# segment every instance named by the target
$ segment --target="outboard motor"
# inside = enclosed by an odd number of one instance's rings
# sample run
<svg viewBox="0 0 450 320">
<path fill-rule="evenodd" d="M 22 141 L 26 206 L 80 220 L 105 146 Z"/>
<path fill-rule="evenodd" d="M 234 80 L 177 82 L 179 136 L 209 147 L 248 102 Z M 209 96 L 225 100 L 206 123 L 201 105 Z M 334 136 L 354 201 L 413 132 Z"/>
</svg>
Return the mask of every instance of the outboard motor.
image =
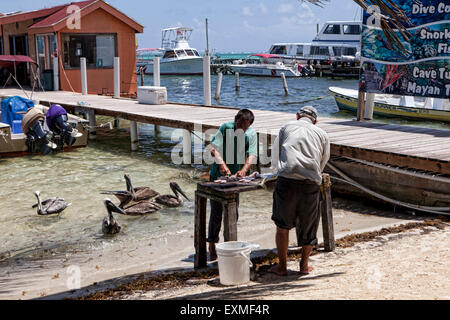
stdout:
<svg viewBox="0 0 450 320">
<path fill-rule="evenodd" d="M 35 153 L 37 152 L 41 152 L 45 155 L 47 155 L 57 148 L 57 145 L 52 142 L 53 135 L 48 131 L 44 129 L 44 123 L 45 117 L 42 111 L 36 108 L 31 108 L 24 116 L 22 122 L 22 132 L 27 136 L 26 142 L 29 152 Z"/>
<path fill-rule="evenodd" d="M 49 109 L 46 114 L 46 121 L 49 128 L 54 134 L 59 135 L 58 144 L 61 149 L 65 148 L 64 147 L 64 142 L 69 148 L 75 143 L 77 138 L 82 136 L 82 134 L 78 132 L 78 130 L 68 122 L 68 117 L 67 113 L 65 109 L 59 105 L 53 104 Z"/>
</svg>

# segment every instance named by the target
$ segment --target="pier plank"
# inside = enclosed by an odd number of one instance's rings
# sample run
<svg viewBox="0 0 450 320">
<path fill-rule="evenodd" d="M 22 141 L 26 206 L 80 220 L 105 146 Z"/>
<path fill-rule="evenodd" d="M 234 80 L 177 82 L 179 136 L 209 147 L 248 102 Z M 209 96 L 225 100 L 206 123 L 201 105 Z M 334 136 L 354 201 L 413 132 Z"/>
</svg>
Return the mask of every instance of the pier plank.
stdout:
<svg viewBox="0 0 450 320">
<path fill-rule="evenodd" d="M 329 134 L 331 141 L 331 155 L 342 156 L 397 166 L 407 166 L 413 169 L 432 171 L 443 174 L 450 174 L 450 156 L 447 150 L 450 139 L 450 131 L 392 124 L 386 124 L 371 122 L 360 122 L 344 119 L 319 117 L 318 125 Z M 209 107 L 200 105 L 177 103 L 168 103 L 164 105 L 143 105 L 132 99 L 115 99 L 107 96 L 85 95 L 69 92 L 58 91 L 56 92 L 34 92 L 32 99 L 41 101 L 44 106 L 55 103 L 61 105 L 71 112 L 82 110 L 94 111 L 96 115 L 106 116 L 155 125 L 191 130 L 198 129 L 200 124 L 203 132 L 212 129 L 218 129 L 222 123 L 233 120 L 238 108 L 218 106 Z M 279 130 L 285 123 L 295 120 L 295 114 L 275 111 L 259 110 L 252 110 L 256 118 L 253 127 L 258 134 L 276 136 Z M 15 96 L 25 96 L 22 90 L 14 89 L 0 89 L 0 96 L 4 97 Z M 32 93 L 27 91 L 28 97 Z"/>
</svg>

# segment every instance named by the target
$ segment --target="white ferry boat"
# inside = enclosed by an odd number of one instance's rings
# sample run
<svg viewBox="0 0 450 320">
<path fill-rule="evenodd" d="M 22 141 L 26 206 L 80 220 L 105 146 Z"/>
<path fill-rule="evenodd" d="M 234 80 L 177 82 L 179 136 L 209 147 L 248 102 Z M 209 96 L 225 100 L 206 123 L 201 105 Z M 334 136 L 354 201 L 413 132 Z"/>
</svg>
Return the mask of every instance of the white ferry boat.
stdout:
<svg viewBox="0 0 450 320">
<path fill-rule="evenodd" d="M 143 49 L 137 52 L 139 59 L 139 54 L 141 55 L 147 56 L 148 62 L 141 64 L 145 74 L 153 74 L 153 59 L 155 55 L 161 57 L 160 64 L 160 75 L 203 75 L 203 62 L 202 58 L 196 49 L 190 47 L 188 42 L 193 30 L 192 28 L 178 27 L 175 28 L 162 29 L 162 49 Z"/>
<path fill-rule="evenodd" d="M 315 42 L 313 43 L 274 43 L 269 50 L 269 54 L 279 55 L 279 56 L 288 61 L 296 60 L 305 63 L 317 61 L 335 61 L 354 62 L 355 60 L 359 60 L 359 55 L 358 46 L 340 43 Z"/>
<path fill-rule="evenodd" d="M 353 45 L 360 49 L 361 45 L 362 22 L 354 21 L 329 21 L 325 23 L 325 24 L 317 35 L 313 40 L 313 43 L 318 42 L 322 43 L 327 42 L 336 44 L 337 43 L 345 44 L 349 45 Z"/>
<path fill-rule="evenodd" d="M 315 60 L 320 61 L 324 60 L 339 61 L 351 61 L 355 59 L 359 60 L 359 54 L 361 46 L 361 33 L 362 23 L 355 21 L 345 21 L 335 22 L 331 21 L 325 23 L 321 30 L 312 41 L 312 43 L 276 43 L 271 46 L 269 50 L 269 54 L 281 55 L 285 59 L 289 59 L 306 60 L 302 62 L 307 64 L 307 60 Z"/>
</svg>

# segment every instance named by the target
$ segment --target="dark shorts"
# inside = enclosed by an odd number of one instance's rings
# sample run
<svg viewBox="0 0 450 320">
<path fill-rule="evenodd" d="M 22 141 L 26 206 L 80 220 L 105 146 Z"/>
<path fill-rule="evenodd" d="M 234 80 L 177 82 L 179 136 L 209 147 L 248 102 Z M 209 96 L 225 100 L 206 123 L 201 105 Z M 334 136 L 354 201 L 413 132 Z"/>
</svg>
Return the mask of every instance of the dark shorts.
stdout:
<svg viewBox="0 0 450 320">
<path fill-rule="evenodd" d="M 272 219 L 278 228 L 290 230 L 297 227 L 298 245 L 317 245 L 317 232 L 320 219 L 320 188 L 316 183 L 309 180 L 296 180 L 279 177 L 275 189 L 273 196 L 273 210 Z"/>
</svg>

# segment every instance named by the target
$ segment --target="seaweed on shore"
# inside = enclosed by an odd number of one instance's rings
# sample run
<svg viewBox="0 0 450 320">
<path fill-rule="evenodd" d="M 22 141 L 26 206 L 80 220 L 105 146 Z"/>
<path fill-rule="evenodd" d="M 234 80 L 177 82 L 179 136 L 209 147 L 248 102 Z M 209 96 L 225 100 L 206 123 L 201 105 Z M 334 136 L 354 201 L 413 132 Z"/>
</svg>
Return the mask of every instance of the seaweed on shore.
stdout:
<svg viewBox="0 0 450 320">
<path fill-rule="evenodd" d="M 114 288 L 80 297 L 78 300 L 96 300 L 119 299 L 137 292 L 145 292 L 164 289 L 185 287 L 196 284 L 191 280 L 209 280 L 217 277 L 219 273 L 217 268 L 212 268 L 205 270 L 170 273 L 156 276 L 146 280 L 143 274 L 140 280 L 122 284 Z M 445 222 L 440 219 L 429 219 L 423 222 L 417 222 L 396 226 L 381 229 L 377 231 L 349 235 L 335 241 L 337 248 L 348 248 L 362 242 L 369 242 L 380 236 L 385 236 L 389 234 L 399 234 L 414 229 L 419 229 L 426 230 L 431 227 L 442 230 L 449 226 L 448 222 L 450 219 L 446 218 Z M 252 259 L 253 265 L 253 272 L 262 273 L 272 264 L 278 262 L 278 257 L 275 252 L 269 251 L 265 256 Z M 301 250 L 288 252 L 288 260 L 291 261 L 299 259 L 301 255 Z M 314 248 L 311 255 L 315 255 L 325 252 L 320 248 L 324 245 L 322 244 Z"/>
</svg>

